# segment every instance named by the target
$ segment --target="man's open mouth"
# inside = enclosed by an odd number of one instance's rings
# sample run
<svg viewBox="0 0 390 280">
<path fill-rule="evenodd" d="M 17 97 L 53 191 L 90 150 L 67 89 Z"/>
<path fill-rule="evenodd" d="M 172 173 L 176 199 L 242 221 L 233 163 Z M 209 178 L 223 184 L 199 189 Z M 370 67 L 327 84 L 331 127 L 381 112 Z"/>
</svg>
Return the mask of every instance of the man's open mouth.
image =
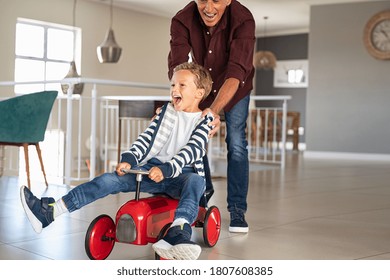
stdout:
<svg viewBox="0 0 390 280">
<path fill-rule="evenodd" d="M 205 12 L 203 13 L 208 20 L 212 21 L 216 16 L 216 14 L 214 13 L 209 13 Z"/>
</svg>

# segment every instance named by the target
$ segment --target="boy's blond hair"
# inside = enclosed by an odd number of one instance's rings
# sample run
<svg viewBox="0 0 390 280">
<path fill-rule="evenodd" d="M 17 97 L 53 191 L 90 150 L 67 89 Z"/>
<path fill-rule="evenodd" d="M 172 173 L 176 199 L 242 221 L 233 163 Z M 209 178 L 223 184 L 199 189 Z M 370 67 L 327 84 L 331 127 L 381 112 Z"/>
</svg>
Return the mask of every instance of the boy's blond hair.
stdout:
<svg viewBox="0 0 390 280">
<path fill-rule="evenodd" d="M 187 70 L 191 72 L 195 77 L 194 81 L 197 88 L 204 89 L 205 92 L 203 96 L 202 101 L 208 96 L 211 91 L 212 87 L 212 80 L 211 76 L 207 70 L 202 66 L 195 63 L 187 62 L 186 62 L 179 65 L 174 68 L 173 73 L 174 73 L 180 70 Z"/>
</svg>

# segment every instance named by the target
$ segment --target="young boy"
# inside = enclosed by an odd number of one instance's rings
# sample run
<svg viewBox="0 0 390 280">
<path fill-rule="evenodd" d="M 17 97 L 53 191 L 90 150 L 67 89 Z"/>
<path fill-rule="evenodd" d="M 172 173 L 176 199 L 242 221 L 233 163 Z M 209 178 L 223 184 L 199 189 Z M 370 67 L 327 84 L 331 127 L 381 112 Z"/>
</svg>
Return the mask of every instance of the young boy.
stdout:
<svg viewBox="0 0 390 280">
<path fill-rule="evenodd" d="M 121 160 L 113 173 L 105 173 L 84 184 L 79 185 L 57 201 L 51 197 L 44 197 L 38 200 L 27 187 L 22 186 L 20 193 L 23 207 L 35 231 L 39 233 L 63 213 L 72 212 L 96 200 L 111 194 L 135 191 L 136 185 L 136 175 L 123 173 L 121 169 L 129 169 L 136 166 L 141 166 L 150 172 L 141 185 L 141 191 L 151 193 L 165 193 L 172 197 L 179 199 L 173 223 L 164 238 L 153 244 L 153 249 L 162 257 L 168 259 L 197 259 L 201 251 L 201 247 L 190 240 L 192 232 L 191 225 L 197 217 L 199 202 L 205 190 L 206 185 L 203 158 L 206 154 L 206 146 L 211 128 L 208 124 L 213 120 L 212 116 L 201 117 L 202 112 L 197 105 L 210 93 L 212 81 L 209 73 L 203 67 L 193 63 L 183 63 L 176 67 L 171 82 L 171 102 L 165 104 L 146 130 L 138 137 L 129 150 L 123 153 Z"/>
</svg>

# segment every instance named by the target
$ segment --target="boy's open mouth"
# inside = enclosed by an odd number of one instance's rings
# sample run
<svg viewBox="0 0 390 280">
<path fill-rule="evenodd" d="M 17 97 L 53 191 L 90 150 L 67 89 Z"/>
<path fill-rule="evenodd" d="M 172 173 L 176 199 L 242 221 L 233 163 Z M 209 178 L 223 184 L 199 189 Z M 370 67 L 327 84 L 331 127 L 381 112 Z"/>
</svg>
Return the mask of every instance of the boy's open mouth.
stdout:
<svg viewBox="0 0 390 280">
<path fill-rule="evenodd" d="M 175 105 L 180 103 L 182 99 L 182 97 L 178 95 L 173 95 L 172 98 L 173 104 L 175 104 Z"/>
</svg>

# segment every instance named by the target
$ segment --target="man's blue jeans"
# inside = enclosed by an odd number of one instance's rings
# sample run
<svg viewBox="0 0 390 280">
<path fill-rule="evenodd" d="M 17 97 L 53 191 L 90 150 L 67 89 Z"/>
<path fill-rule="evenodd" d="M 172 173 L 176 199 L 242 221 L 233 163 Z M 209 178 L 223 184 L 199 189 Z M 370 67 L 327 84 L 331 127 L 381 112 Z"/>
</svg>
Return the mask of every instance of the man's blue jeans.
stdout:
<svg viewBox="0 0 390 280">
<path fill-rule="evenodd" d="M 249 169 L 248 151 L 247 148 L 248 144 L 246 134 L 246 124 L 248 115 L 250 96 L 248 95 L 237 103 L 229 112 L 225 112 L 226 128 L 227 128 L 226 139 L 228 153 L 227 156 L 227 208 L 230 213 L 245 213 L 247 209 L 247 195 L 248 191 Z"/>
<path fill-rule="evenodd" d="M 184 218 L 191 224 L 194 222 L 198 214 L 199 202 L 205 190 L 205 179 L 196 173 L 193 168 L 185 167 L 181 175 L 175 178 L 167 178 L 158 183 L 151 180 L 146 176 L 142 176 L 144 177 L 141 183 L 141 192 L 152 193 L 164 193 L 173 198 L 179 199 L 179 205 L 175 212 L 175 218 Z M 106 196 L 110 194 L 116 194 L 122 192 L 134 192 L 136 188 L 136 174 L 127 174 L 120 176 L 115 172 L 112 173 L 105 173 L 95 178 L 91 181 L 80 185 L 76 187 L 62 198 L 70 213 L 88 204 Z M 147 170 L 154 166 L 161 164 L 158 160 L 153 159 L 141 167 Z"/>
</svg>

